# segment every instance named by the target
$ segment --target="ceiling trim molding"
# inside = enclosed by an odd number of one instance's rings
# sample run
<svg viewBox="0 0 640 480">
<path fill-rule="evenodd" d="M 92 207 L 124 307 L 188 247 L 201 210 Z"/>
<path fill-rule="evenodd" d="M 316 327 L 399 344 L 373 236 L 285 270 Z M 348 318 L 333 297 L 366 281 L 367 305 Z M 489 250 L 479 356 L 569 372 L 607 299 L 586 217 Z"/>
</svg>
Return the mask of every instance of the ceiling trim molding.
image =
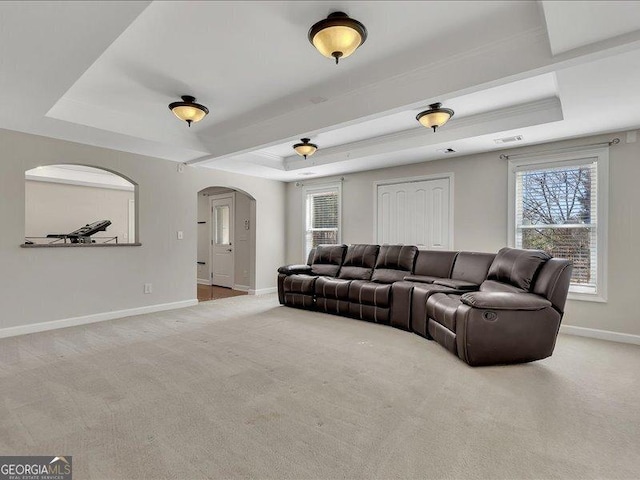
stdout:
<svg viewBox="0 0 640 480">
<path fill-rule="evenodd" d="M 462 139 L 499 133 L 515 129 L 563 120 L 563 116 L 561 104 L 557 96 L 537 101 L 470 116 L 448 123 L 446 128 L 440 130 L 435 134 L 426 131 L 424 127 L 417 128 L 325 149 L 319 152 L 309 161 L 302 161 L 294 156 L 285 158 L 285 169 L 289 171 L 338 162 L 352 161 L 374 155 L 389 154 L 411 149 L 449 144 Z"/>
<path fill-rule="evenodd" d="M 470 58 L 482 62 L 482 58 L 501 57 L 505 50 L 522 52 L 525 47 L 533 45 L 544 45 L 544 51 L 548 53 L 548 40 L 545 29 L 537 27 L 497 41 L 482 45 L 472 50 L 467 50 L 413 69 L 341 93 L 320 104 L 310 104 L 275 115 L 256 122 L 246 124 L 225 135 L 213 137 L 201 137 L 201 141 L 212 153 L 211 160 L 222 159 L 260 149 L 271 147 L 304 136 L 314 135 L 354 124 L 407 110 L 419 109 L 436 100 L 443 101 L 457 96 L 475 92 L 514 81 L 528 76 L 527 71 L 541 66 L 540 62 L 530 66 L 524 71 L 512 72 L 507 77 L 500 72 L 478 83 L 474 81 L 461 88 L 438 93 L 434 87 L 430 98 L 407 98 L 399 102 L 393 99 L 386 100 L 393 104 L 369 114 L 346 108 L 345 103 L 360 103 L 365 108 L 372 106 L 371 98 L 386 99 L 390 90 L 407 97 L 424 91 L 424 84 L 433 86 L 434 72 L 458 63 L 463 67 L 471 64 Z M 304 128 L 307 123 L 316 121 L 326 111 L 329 117 L 335 117 L 336 111 L 352 118 L 328 125 Z M 287 128 L 287 136 L 271 135 L 272 128 L 285 130 L 288 123 L 297 125 L 300 130 L 292 136 Z M 254 145 L 238 149 L 236 144 L 246 144 L 247 139 L 257 139 Z M 260 143 L 263 136 L 270 137 L 275 136 L 280 139 Z M 399 84 L 405 82 L 410 83 L 410 88 Z M 387 95 L 379 95 L 380 90 L 385 90 Z M 366 97 L 369 101 L 359 102 Z M 460 82 L 470 82 L 465 79 Z"/>
</svg>

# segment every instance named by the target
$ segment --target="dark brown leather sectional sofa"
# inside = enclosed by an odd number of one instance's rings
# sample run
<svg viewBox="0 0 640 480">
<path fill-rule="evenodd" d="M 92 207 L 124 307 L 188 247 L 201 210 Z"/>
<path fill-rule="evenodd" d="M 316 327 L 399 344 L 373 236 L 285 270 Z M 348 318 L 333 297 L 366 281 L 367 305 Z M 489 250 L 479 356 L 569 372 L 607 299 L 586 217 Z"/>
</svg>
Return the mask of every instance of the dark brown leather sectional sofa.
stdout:
<svg viewBox="0 0 640 480">
<path fill-rule="evenodd" d="M 325 312 L 383 324 L 406 330 L 436 341 L 470 365 L 486 365 L 528 362 L 548 357 L 552 354 L 563 314 L 573 266 L 568 260 L 552 258 L 543 251 L 503 248 L 497 254 L 469 252 L 429 251 L 406 245 L 321 245 L 309 255 L 308 264 L 283 266 L 278 271 L 278 291 L 280 304 Z"/>
</svg>

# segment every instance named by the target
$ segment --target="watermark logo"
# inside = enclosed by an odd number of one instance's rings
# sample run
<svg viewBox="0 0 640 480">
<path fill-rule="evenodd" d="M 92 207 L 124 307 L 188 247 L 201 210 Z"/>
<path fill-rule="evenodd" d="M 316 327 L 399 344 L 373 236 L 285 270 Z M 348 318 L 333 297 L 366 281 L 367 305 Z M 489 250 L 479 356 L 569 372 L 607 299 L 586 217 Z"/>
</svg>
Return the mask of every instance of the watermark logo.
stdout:
<svg viewBox="0 0 640 480">
<path fill-rule="evenodd" d="M 0 456 L 0 480 L 72 480 L 72 456 Z"/>
</svg>

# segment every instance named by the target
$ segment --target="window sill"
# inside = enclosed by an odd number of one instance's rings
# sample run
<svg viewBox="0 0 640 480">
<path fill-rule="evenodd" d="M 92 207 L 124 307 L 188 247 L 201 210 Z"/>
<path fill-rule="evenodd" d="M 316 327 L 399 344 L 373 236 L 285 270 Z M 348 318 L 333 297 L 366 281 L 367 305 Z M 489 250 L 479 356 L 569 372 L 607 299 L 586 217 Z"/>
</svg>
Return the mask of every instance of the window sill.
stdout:
<svg viewBox="0 0 640 480">
<path fill-rule="evenodd" d="M 59 244 L 20 244 L 20 248 L 91 248 L 114 247 L 133 247 L 142 246 L 142 243 L 104 243 L 100 244 L 98 243 L 92 244 L 86 243 L 88 244 L 78 243 L 74 244 L 68 243 L 61 243 Z"/>
<path fill-rule="evenodd" d="M 567 298 L 569 300 L 576 301 L 580 301 L 600 303 L 607 303 L 607 299 L 597 294 L 582 293 L 574 292 L 569 292 Z"/>
</svg>

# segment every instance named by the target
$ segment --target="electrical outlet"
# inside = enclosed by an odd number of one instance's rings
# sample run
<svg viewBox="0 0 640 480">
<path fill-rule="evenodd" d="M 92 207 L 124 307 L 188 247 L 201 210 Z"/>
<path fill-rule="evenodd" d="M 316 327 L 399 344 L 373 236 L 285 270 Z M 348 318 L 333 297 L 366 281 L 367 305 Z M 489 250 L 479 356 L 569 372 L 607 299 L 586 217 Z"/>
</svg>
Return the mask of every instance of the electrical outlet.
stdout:
<svg viewBox="0 0 640 480">
<path fill-rule="evenodd" d="M 179 240 L 183 240 L 184 237 L 183 232 L 184 231 L 177 231 L 177 239 Z"/>
<path fill-rule="evenodd" d="M 152 284 L 150 283 L 145 283 L 144 286 L 144 294 L 151 294 L 152 292 Z"/>
</svg>

